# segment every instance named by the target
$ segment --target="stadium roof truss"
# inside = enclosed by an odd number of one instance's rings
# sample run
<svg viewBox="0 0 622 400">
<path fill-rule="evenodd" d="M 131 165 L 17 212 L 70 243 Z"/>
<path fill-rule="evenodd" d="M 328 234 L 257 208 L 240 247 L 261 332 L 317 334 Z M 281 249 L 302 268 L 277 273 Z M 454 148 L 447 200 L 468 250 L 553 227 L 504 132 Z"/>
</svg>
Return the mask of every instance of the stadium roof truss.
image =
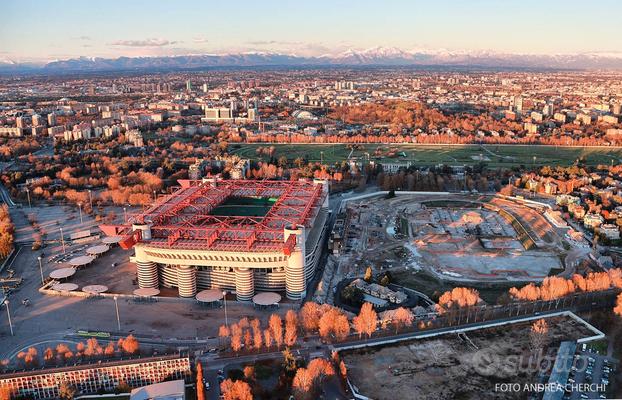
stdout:
<svg viewBox="0 0 622 400">
<path fill-rule="evenodd" d="M 123 248 L 131 248 L 135 243 L 143 241 L 140 231 L 132 231 L 132 224 L 149 224 L 151 228 L 151 238 L 148 242 L 149 246 L 182 249 L 225 251 L 282 251 L 286 254 L 291 253 L 295 244 L 295 235 L 284 241 L 284 227 L 297 225 L 310 226 L 323 202 L 326 195 L 321 185 L 306 181 L 287 181 L 221 180 L 217 181 L 179 180 L 180 186 L 172 194 L 160 196 L 150 207 L 141 213 L 131 216 L 124 225 L 102 225 L 101 229 L 108 235 L 120 235 L 124 237 L 120 244 Z M 277 198 L 264 216 L 224 215 L 213 215 L 212 211 L 231 197 Z"/>
</svg>

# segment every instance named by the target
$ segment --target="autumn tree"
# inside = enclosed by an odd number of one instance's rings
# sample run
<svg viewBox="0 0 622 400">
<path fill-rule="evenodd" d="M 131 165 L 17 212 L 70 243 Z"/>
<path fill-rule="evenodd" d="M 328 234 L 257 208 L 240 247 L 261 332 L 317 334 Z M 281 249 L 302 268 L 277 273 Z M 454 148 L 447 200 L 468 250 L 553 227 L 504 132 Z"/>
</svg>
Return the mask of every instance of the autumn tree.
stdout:
<svg viewBox="0 0 622 400">
<path fill-rule="evenodd" d="M 134 354 L 138 352 L 139 350 L 139 341 L 131 334 L 125 338 L 122 342 L 120 347 L 121 347 L 123 351 L 129 354 Z"/>
<path fill-rule="evenodd" d="M 292 310 L 288 310 L 286 314 L 285 321 L 286 319 L 285 326 L 285 336 L 284 340 L 286 346 L 292 346 L 295 344 L 297 337 L 297 331 L 298 321 L 297 314 Z"/>
<path fill-rule="evenodd" d="M 297 370 L 292 383 L 292 387 L 297 397 L 303 399 L 312 398 L 316 398 L 315 391 L 326 376 L 330 376 L 335 374 L 334 368 L 330 362 L 322 358 L 317 358 L 310 361 L 307 368 L 300 368 Z"/>
<path fill-rule="evenodd" d="M 358 316 L 354 317 L 353 322 L 356 331 L 359 335 L 359 339 L 363 333 L 367 334 L 368 338 L 375 332 L 378 323 L 378 319 L 377 314 L 373 308 L 372 303 L 366 302 L 362 306 Z"/>
<path fill-rule="evenodd" d="M 477 304 L 480 300 L 479 293 L 476 289 L 461 287 L 457 287 L 449 291 L 445 292 L 440 296 L 438 304 L 445 310 L 452 308 L 460 308 L 464 307 L 473 306 Z"/>
<path fill-rule="evenodd" d="M 286 348 L 286 349 L 282 351 L 283 359 L 283 367 L 286 371 L 291 372 L 293 372 L 296 368 L 296 360 L 293 354 L 289 348 Z"/>
<path fill-rule="evenodd" d="M 548 327 L 548 323 L 543 319 L 539 319 L 532 324 L 530 331 L 530 338 L 534 351 L 536 352 L 542 349 L 546 344 L 548 337 L 549 328 Z"/>
<path fill-rule="evenodd" d="M 8 385 L 2 384 L 4 385 L 0 385 L 0 400 L 11 400 L 12 396 L 12 392 Z"/>
<path fill-rule="evenodd" d="M 622 316 L 622 293 L 618 295 L 616 299 L 616 305 L 613 310 L 616 315 L 621 316 Z"/>
<path fill-rule="evenodd" d="M 276 314 L 272 314 L 269 319 L 269 327 L 274 341 L 277 347 L 281 347 L 283 343 L 283 332 L 282 321 L 280 316 Z"/>
<path fill-rule="evenodd" d="M 246 365 L 243 370 L 244 376 L 246 380 L 251 381 L 255 379 L 255 368 L 251 365 Z"/>
<path fill-rule="evenodd" d="M 218 335 L 221 340 L 221 345 L 224 345 L 229 337 L 231 333 L 229 327 L 225 325 L 220 325 L 218 332 Z"/>
<path fill-rule="evenodd" d="M 368 266 L 365 273 L 364 278 L 364 279 L 367 283 L 371 283 L 373 276 L 372 270 L 371 266 Z"/>
<path fill-rule="evenodd" d="M 197 400 L 205 400 L 205 389 L 203 381 L 203 372 L 202 363 L 199 361 L 197 361 L 196 368 L 196 390 Z"/>
<path fill-rule="evenodd" d="M 253 398 L 250 385 L 242 380 L 233 381 L 230 379 L 226 379 L 221 383 L 220 387 L 222 395 L 224 400 L 252 400 Z"/>
<path fill-rule="evenodd" d="M 75 386 L 67 381 L 62 381 L 59 387 L 59 395 L 60 399 L 65 400 L 72 400 L 74 399 L 76 394 L 77 394 L 77 390 Z"/>
<path fill-rule="evenodd" d="M 349 333 L 350 329 L 349 321 L 342 311 L 332 306 L 325 305 L 322 310 L 322 314 L 318 323 L 320 336 L 326 339 L 332 336 L 333 337 L 338 340 L 342 340 L 346 338 Z"/>
<path fill-rule="evenodd" d="M 306 302 L 301 309 L 299 314 L 302 327 L 308 332 L 311 332 L 319 328 L 320 311 L 320 307 L 317 303 L 311 302 Z"/>
<path fill-rule="evenodd" d="M 44 361 L 47 363 L 49 363 L 53 361 L 55 357 L 54 350 L 51 348 L 49 347 L 44 350 Z"/>
<path fill-rule="evenodd" d="M 271 332 L 269 328 L 265 328 L 263 332 L 264 340 L 263 338 L 264 344 L 267 348 L 271 347 L 272 343 L 272 337 Z"/>
<path fill-rule="evenodd" d="M 242 330 L 239 326 L 238 324 L 233 324 L 231 327 L 231 347 L 234 352 L 237 352 L 241 349 L 242 345 Z"/>
<path fill-rule="evenodd" d="M 414 316 L 412 312 L 408 309 L 403 307 L 400 307 L 395 310 L 393 319 L 393 323 L 396 329 L 397 334 L 398 329 L 406 326 L 410 326 L 414 320 Z"/>
</svg>

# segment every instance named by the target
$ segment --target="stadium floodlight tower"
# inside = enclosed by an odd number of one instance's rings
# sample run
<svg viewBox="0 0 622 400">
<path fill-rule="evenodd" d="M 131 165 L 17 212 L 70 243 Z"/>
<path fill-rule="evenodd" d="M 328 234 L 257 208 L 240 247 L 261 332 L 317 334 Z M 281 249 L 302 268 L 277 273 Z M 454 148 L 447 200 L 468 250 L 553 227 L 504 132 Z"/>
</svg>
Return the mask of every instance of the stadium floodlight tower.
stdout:
<svg viewBox="0 0 622 400">
<path fill-rule="evenodd" d="M 210 177 L 202 180 L 180 180 L 180 186 L 169 195 L 162 195 L 144 212 L 128 217 L 125 225 L 101 225 L 103 232 L 110 236 L 121 236 L 120 246 L 125 249 L 134 249 L 134 255 L 129 259 L 136 264 L 139 288 L 177 287 L 180 297 L 194 297 L 199 289 L 220 289 L 234 292 L 238 301 L 250 301 L 257 291 L 284 291 L 289 299 L 300 300 L 306 295 L 307 284 L 312 277 L 320 259 L 328 214 L 328 186 L 325 180 L 278 181 L 226 180 Z"/>
</svg>

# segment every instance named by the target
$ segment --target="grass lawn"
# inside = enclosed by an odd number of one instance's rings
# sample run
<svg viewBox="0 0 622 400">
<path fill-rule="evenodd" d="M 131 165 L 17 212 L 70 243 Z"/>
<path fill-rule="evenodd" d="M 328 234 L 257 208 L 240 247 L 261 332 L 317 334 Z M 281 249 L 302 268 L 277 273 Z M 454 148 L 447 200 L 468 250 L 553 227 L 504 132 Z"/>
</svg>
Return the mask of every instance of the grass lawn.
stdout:
<svg viewBox="0 0 622 400">
<path fill-rule="evenodd" d="M 351 157 L 361 159 L 367 157 L 365 153 L 370 153 L 370 159 L 380 162 L 409 162 L 419 166 L 427 166 L 439 164 L 458 165 L 472 165 L 478 163 L 481 158 L 490 167 L 510 167 L 520 165 L 572 165 L 578 158 L 583 157 L 587 165 L 608 164 L 622 162 L 622 148 L 590 148 L 554 146 L 523 145 L 431 145 L 405 144 L 397 145 L 367 144 L 352 152 Z M 231 144 L 228 152 L 254 160 L 267 160 L 268 156 L 257 156 L 256 148 L 274 146 L 276 150 L 275 157 L 285 156 L 291 160 L 301 157 L 311 161 L 319 161 L 323 159 L 325 163 L 342 162 L 351 154 L 346 144 Z M 388 158 L 381 156 L 377 158 L 372 155 L 377 148 L 382 148 L 384 154 L 389 150 L 396 150 L 397 154 L 404 154 L 393 158 Z"/>
</svg>

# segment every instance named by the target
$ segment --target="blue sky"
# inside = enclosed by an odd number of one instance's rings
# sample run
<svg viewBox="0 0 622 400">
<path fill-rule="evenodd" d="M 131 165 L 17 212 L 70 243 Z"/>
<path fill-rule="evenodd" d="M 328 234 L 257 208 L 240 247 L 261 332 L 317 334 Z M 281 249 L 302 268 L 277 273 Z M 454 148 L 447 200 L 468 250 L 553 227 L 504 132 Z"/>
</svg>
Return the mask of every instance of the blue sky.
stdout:
<svg viewBox="0 0 622 400">
<path fill-rule="evenodd" d="M 73 0 L 0 0 L 0 59 L 27 60 L 63 59 L 79 56 L 101 56 L 106 57 L 266 51 L 311 55 L 341 52 L 348 49 L 362 49 L 379 46 L 405 49 L 491 50 L 498 52 L 537 54 L 591 52 L 622 52 L 622 0 L 579 0 L 410 0 L 316 0 L 312 1 L 240 0 L 235 2 L 223 0 L 170 1 L 152 0 L 109 0 L 103 1 Z"/>
</svg>

